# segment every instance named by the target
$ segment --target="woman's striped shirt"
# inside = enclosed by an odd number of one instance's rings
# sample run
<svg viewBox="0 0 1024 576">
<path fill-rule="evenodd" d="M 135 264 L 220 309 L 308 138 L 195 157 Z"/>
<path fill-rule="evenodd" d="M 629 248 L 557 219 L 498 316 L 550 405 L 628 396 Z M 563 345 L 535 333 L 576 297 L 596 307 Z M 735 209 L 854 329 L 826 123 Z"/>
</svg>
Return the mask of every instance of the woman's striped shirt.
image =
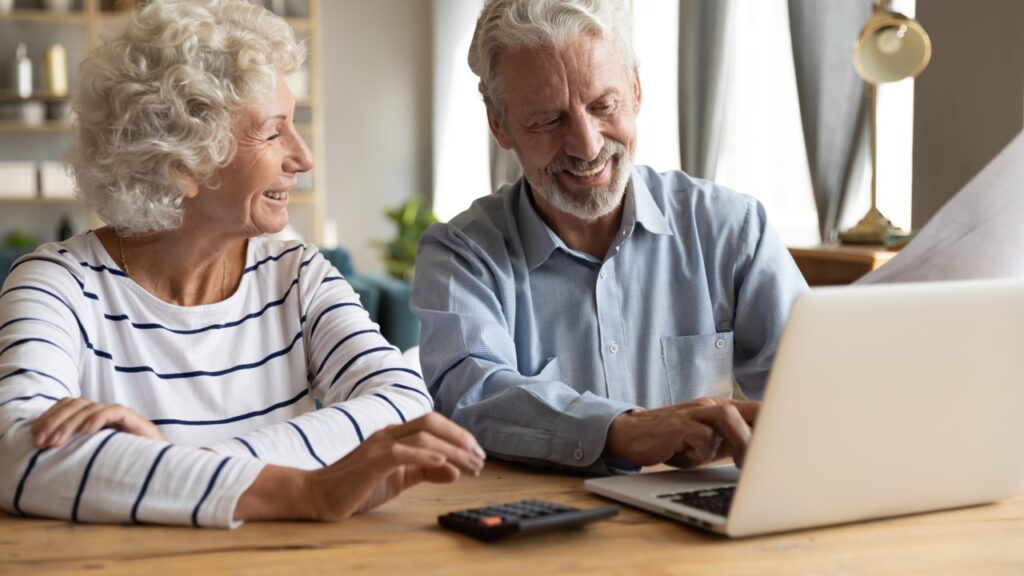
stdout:
<svg viewBox="0 0 1024 576">
<path fill-rule="evenodd" d="M 347 281 L 312 246 L 257 237 L 248 242 L 246 267 L 237 291 L 221 303 L 191 307 L 176 306 L 157 299 L 126 276 L 91 232 L 58 244 L 47 244 L 16 262 L 0 293 L 0 507 L 11 512 L 93 522 L 131 522 L 231 526 L 235 504 L 266 463 L 309 469 L 325 466 L 341 458 L 375 430 L 425 414 L 432 406 L 421 378 L 380 334 Z M 31 441 L 30 422 L 65 395 L 131 407 L 159 427 L 171 444 L 109 430 L 75 438 L 59 448 L 36 450 Z"/>
</svg>

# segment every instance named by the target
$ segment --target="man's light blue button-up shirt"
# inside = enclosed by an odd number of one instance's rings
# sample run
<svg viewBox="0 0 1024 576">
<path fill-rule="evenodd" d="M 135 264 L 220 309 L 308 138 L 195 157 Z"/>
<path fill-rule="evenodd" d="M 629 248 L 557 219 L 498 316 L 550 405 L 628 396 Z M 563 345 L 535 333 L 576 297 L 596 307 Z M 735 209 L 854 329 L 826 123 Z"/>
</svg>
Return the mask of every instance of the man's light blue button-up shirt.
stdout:
<svg viewBox="0 0 1024 576">
<path fill-rule="evenodd" d="M 619 234 L 603 260 L 571 249 L 539 218 L 522 179 L 479 201 L 448 223 L 433 226 L 423 237 L 417 259 L 412 308 L 422 321 L 421 358 L 424 375 L 438 410 L 471 431 L 490 454 L 507 459 L 604 471 L 601 456 L 610 424 L 617 415 L 636 407 L 658 407 L 706 396 L 729 396 L 736 382 L 747 397 L 760 400 L 781 331 L 794 298 L 807 287 L 792 258 L 768 224 L 763 206 L 752 198 L 678 172 L 659 173 L 636 166 L 627 192 Z"/>
</svg>

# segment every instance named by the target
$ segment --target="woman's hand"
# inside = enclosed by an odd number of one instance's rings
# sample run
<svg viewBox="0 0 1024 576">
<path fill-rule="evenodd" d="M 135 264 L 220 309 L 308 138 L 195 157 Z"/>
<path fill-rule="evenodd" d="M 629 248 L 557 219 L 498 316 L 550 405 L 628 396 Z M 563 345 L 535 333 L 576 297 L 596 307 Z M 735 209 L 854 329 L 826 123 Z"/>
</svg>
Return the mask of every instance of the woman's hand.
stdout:
<svg viewBox="0 0 1024 576">
<path fill-rule="evenodd" d="M 61 446 L 67 442 L 76 434 L 88 435 L 93 434 L 104 428 L 114 428 L 132 434 L 166 442 L 166 438 L 154 424 L 131 409 L 117 404 L 102 404 L 75 397 L 64 397 L 35 420 L 31 426 L 35 447 L 41 449 Z"/>
<path fill-rule="evenodd" d="M 342 459 L 323 469 L 307 472 L 268 465 L 254 483 L 241 497 L 235 511 L 235 518 L 241 520 L 272 519 L 314 519 L 328 521 L 339 521 L 382 504 L 414 485 L 424 481 L 439 483 L 455 482 L 463 473 L 478 475 L 484 464 L 485 454 L 470 433 L 439 414 L 431 413 L 408 423 L 383 429 L 369 437 L 365 442 Z"/>
</svg>

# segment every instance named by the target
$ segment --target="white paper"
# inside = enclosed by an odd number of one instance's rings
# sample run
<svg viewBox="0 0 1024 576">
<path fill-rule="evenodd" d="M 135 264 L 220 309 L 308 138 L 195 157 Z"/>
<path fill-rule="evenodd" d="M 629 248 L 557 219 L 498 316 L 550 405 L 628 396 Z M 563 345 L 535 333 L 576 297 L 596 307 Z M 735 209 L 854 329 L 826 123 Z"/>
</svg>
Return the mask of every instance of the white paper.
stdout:
<svg viewBox="0 0 1024 576">
<path fill-rule="evenodd" d="M 903 282 L 972 279 L 1024 278 L 1024 132 L 1022 132 L 938 212 L 906 247 L 888 263 L 860 279 L 857 283 Z"/>
</svg>

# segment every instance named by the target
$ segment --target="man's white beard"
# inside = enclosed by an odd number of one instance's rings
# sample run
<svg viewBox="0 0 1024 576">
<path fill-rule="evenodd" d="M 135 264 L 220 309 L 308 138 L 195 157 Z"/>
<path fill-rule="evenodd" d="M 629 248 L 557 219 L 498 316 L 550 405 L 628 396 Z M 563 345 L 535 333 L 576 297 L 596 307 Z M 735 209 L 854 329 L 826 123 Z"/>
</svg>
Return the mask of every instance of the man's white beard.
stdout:
<svg viewBox="0 0 1024 576">
<path fill-rule="evenodd" d="M 538 195 L 561 212 L 585 221 L 591 221 L 608 214 L 620 205 L 630 177 L 632 168 L 632 159 L 626 147 L 619 142 L 609 141 L 595 160 L 590 163 L 564 157 L 555 160 L 546 168 L 541 182 L 530 181 L 530 185 Z M 562 189 L 557 177 L 558 172 L 570 169 L 583 172 L 602 165 L 607 161 L 611 161 L 612 177 L 608 185 L 591 187 L 580 192 L 574 192 Z"/>
</svg>

